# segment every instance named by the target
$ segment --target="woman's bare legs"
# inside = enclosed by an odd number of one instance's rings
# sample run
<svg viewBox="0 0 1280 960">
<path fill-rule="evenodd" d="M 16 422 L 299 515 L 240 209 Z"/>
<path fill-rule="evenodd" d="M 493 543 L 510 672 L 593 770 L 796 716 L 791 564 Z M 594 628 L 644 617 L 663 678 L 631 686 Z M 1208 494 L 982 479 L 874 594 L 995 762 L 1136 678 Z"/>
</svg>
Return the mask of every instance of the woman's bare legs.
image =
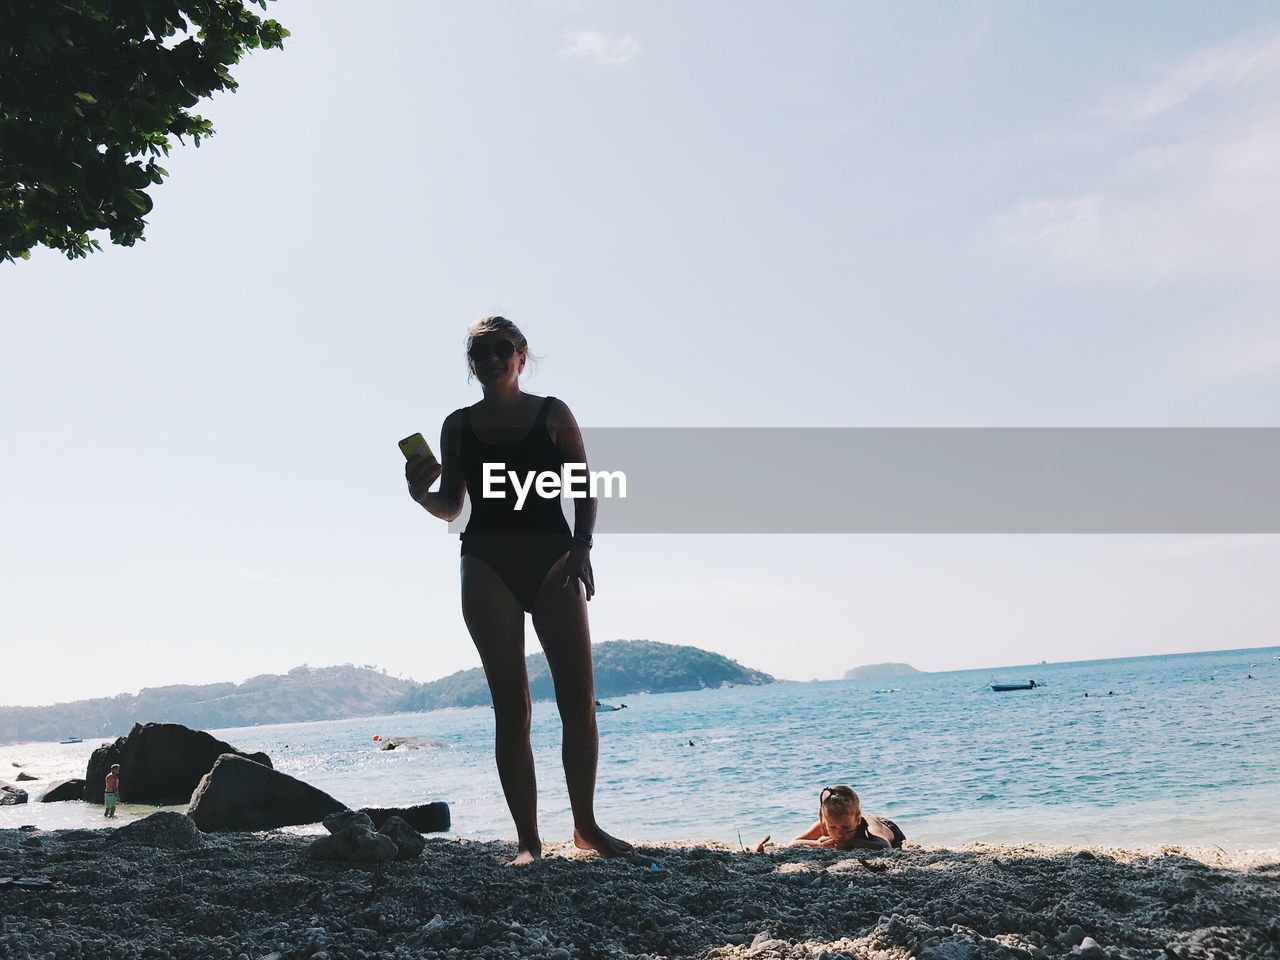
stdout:
<svg viewBox="0 0 1280 960">
<path fill-rule="evenodd" d="M 495 716 L 495 757 L 501 784 L 517 830 L 519 852 L 512 865 L 524 865 L 542 857 L 537 824 L 537 791 L 533 757 L 530 742 L 531 705 L 524 656 L 524 611 L 505 583 L 491 567 L 477 557 L 468 555 L 461 558 L 462 605 L 464 620 L 480 655 L 492 697 Z"/>
<path fill-rule="evenodd" d="M 560 557 L 545 577 L 533 612 L 533 624 L 545 653 L 554 684 L 557 704 L 563 725 L 562 758 L 575 825 L 574 842 L 579 848 L 595 850 L 607 857 L 624 855 L 633 851 L 631 845 L 608 834 L 596 823 L 593 806 L 598 754 L 598 734 L 596 722 L 590 639 L 585 597 L 581 583 L 576 594 L 572 584 L 563 587 L 565 557 Z"/>
</svg>

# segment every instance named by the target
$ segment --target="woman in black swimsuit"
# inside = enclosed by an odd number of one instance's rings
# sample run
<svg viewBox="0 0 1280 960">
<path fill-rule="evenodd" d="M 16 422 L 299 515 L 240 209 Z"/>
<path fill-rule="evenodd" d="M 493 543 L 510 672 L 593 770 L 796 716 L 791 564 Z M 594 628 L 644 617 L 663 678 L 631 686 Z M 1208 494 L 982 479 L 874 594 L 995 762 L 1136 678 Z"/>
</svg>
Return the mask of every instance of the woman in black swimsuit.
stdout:
<svg viewBox="0 0 1280 960">
<path fill-rule="evenodd" d="M 479 321 L 469 329 L 467 354 L 470 370 L 480 381 L 485 396 L 478 404 L 452 412 L 440 432 L 443 465 L 417 458 L 405 466 L 411 497 L 436 517 L 452 521 L 461 511 L 464 492 L 471 491 L 471 516 L 461 536 L 462 616 L 482 659 L 495 710 L 497 768 L 517 830 L 519 852 L 513 864 L 526 864 L 542 856 L 537 823 L 537 790 L 530 738 L 531 703 L 524 657 L 524 614 L 528 611 L 550 667 L 563 726 L 562 756 L 574 820 L 574 845 L 611 857 L 628 854 L 632 846 L 607 834 L 595 821 L 593 806 L 598 750 L 587 604 L 595 589 L 589 554 L 596 506 L 592 498 L 575 499 L 575 533 L 570 534 L 558 498 L 542 498 L 531 488 L 520 510 L 509 478 L 501 488 L 505 498 L 484 498 L 484 463 L 501 463 L 500 475 L 513 471 L 522 479 L 549 470 L 559 474 L 562 463 L 587 463 L 581 433 L 569 408 L 558 399 L 522 393 L 517 382 L 528 357 L 527 341 L 514 324 L 499 316 Z M 428 488 L 443 475 L 439 492 Z"/>
<path fill-rule="evenodd" d="M 900 848 L 906 837 L 896 823 L 883 817 L 869 817 L 863 813 L 859 796 L 851 787 L 842 784 L 823 788 L 820 792 L 818 821 L 791 842 L 795 845 L 830 847 L 847 850 Z"/>
<path fill-rule="evenodd" d="M 900 848 L 907 838 L 897 824 L 886 818 L 866 815 L 862 813 L 860 797 L 848 784 L 823 787 L 819 797 L 819 819 L 807 830 L 792 840 L 790 845 L 834 848 L 843 850 Z M 771 838 L 766 836 L 755 848 L 755 852 L 763 853 Z"/>
</svg>

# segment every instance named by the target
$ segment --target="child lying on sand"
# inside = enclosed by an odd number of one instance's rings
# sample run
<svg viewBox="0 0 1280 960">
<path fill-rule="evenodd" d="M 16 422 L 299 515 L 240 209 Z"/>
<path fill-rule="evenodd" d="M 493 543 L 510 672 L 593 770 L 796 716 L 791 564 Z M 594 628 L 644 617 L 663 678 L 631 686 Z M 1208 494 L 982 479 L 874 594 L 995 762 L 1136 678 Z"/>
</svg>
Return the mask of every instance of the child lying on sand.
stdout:
<svg viewBox="0 0 1280 960">
<path fill-rule="evenodd" d="M 819 795 L 819 820 L 806 831 L 795 838 L 790 845 L 803 846 L 831 847 L 844 850 L 865 849 L 885 849 L 901 847 L 905 836 L 896 824 L 884 818 L 862 814 L 858 795 L 848 785 L 825 787 Z M 770 838 L 766 837 L 756 848 L 756 852 L 763 852 Z"/>
</svg>

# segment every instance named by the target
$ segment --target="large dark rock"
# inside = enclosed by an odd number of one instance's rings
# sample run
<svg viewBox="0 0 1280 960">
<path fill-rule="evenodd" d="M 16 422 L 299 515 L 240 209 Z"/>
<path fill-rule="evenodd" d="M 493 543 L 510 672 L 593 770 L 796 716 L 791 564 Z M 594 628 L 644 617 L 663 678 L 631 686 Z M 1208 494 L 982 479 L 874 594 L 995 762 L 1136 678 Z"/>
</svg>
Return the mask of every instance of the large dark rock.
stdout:
<svg viewBox="0 0 1280 960">
<path fill-rule="evenodd" d="M 103 803 L 104 781 L 113 763 L 121 764 L 119 799 L 125 803 L 186 803 L 202 777 L 210 771 L 221 755 L 231 753 L 271 768 L 270 758 L 265 753 L 245 753 L 203 731 L 194 730 L 176 723 L 135 724 L 128 735 L 96 749 L 89 760 L 83 799 L 93 803 Z"/>
<path fill-rule="evenodd" d="M 86 784 L 85 780 L 76 778 L 64 780 L 52 783 L 40 798 L 40 802 L 58 802 L 82 799 Z"/>
<path fill-rule="evenodd" d="M 195 849 L 205 846 L 205 839 L 188 815 L 171 811 L 160 811 L 146 817 L 126 824 L 113 831 L 111 839 L 113 843 L 133 843 L 167 849 Z"/>
<path fill-rule="evenodd" d="M 410 826 L 421 833 L 442 832 L 450 830 L 450 814 L 448 804 L 442 801 L 402 808 L 382 808 L 370 807 L 362 808 L 361 812 L 367 814 L 373 822 L 375 830 L 381 830 L 390 817 L 400 817 Z"/>
<path fill-rule="evenodd" d="M 347 809 L 324 818 L 323 825 L 330 834 L 336 834 L 353 825 L 360 825 L 371 832 L 375 832 L 372 820 L 364 813 Z"/>
<path fill-rule="evenodd" d="M 326 793 L 304 782 L 238 755 L 224 753 L 200 781 L 191 797 L 187 813 L 202 831 L 253 831 L 320 822 L 331 814 L 344 810 L 346 806 Z"/>
<path fill-rule="evenodd" d="M 408 823 L 398 816 L 391 816 L 379 831 L 380 835 L 390 838 L 395 844 L 398 850 L 395 858 L 399 860 L 413 859 L 421 855 L 425 847 L 425 841 L 421 834 L 412 828 Z"/>
<path fill-rule="evenodd" d="M 390 838 L 382 834 L 373 832 L 361 824 L 353 824 L 338 832 L 317 838 L 308 848 L 308 854 L 312 859 L 373 863 L 384 862 L 397 858 L 399 852 L 396 843 Z"/>
<path fill-rule="evenodd" d="M 0 806 L 24 804 L 28 802 L 28 795 L 27 791 L 6 782 L 0 781 Z"/>
</svg>

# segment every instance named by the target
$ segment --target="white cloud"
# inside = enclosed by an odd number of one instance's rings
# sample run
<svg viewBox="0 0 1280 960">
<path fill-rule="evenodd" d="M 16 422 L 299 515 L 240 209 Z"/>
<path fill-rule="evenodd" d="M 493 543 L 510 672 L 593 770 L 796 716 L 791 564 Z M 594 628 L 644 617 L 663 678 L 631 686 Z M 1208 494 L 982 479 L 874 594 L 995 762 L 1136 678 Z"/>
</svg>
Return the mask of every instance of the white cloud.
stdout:
<svg viewBox="0 0 1280 960">
<path fill-rule="evenodd" d="M 1236 380 L 1271 375 L 1280 373 L 1280 334 L 1263 335 L 1253 341 L 1241 345 L 1237 350 L 1225 352 L 1219 359 L 1217 370 L 1219 380 Z"/>
<path fill-rule="evenodd" d="M 608 68 L 616 68 L 634 60 L 640 52 L 640 45 L 628 34 L 616 39 L 607 36 L 595 30 L 570 31 L 566 35 L 566 45 L 558 54 L 563 58 L 581 59 Z"/>
<path fill-rule="evenodd" d="M 279 582 L 279 578 L 274 574 L 260 568 L 248 566 L 227 566 L 220 571 L 226 578 L 237 581 L 261 584 L 273 584 Z"/>
<path fill-rule="evenodd" d="M 1198 94 L 1211 91 L 1223 91 L 1253 85 L 1280 77 L 1280 37 L 1266 37 L 1250 35 L 1212 48 L 1161 72 L 1159 76 L 1138 89 L 1117 94 L 1113 99 L 1099 107 L 1099 113 L 1115 117 L 1136 120 L 1157 116 L 1186 103 Z"/>
<path fill-rule="evenodd" d="M 1203 326 L 1180 339 L 1168 355 L 1168 364 L 1173 374 L 1182 382 L 1200 388 L 1256 379 L 1280 376 L 1280 327 L 1275 316 L 1246 324 L 1235 321 L 1224 322 L 1218 318 L 1208 318 Z"/>
<path fill-rule="evenodd" d="M 1280 36 L 1264 41 L 1253 38 L 1222 45 L 1171 67 L 1162 78 L 1142 92 L 1115 97 L 1107 110 L 1092 111 L 1074 122 L 1089 135 L 1077 138 L 1082 143 L 1102 143 L 1100 154 L 1082 148 L 1079 156 L 1055 156 L 1053 177 L 1076 168 L 1077 189 L 1066 193 L 1027 196 L 990 218 L 983 239 L 988 250 L 1002 259 L 1056 270 L 1069 280 L 1094 278 L 1149 282 L 1192 279 L 1222 284 L 1256 281 L 1270 287 L 1277 281 L 1274 251 L 1280 247 Z M 1197 100 L 1194 94 L 1211 88 L 1225 94 L 1208 104 Z"/>
<path fill-rule="evenodd" d="M 1041 251 L 1051 258 L 1062 261 L 1080 260 L 1092 255 L 1098 241 L 1103 199 L 1100 194 L 1093 193 L 1065 199 L 1045 199 L 1021 200 L 1011 212 L 995 216 L 995 226 L 1000 242 L 1010 247 L 1028 251 Z"/>
</svg>

